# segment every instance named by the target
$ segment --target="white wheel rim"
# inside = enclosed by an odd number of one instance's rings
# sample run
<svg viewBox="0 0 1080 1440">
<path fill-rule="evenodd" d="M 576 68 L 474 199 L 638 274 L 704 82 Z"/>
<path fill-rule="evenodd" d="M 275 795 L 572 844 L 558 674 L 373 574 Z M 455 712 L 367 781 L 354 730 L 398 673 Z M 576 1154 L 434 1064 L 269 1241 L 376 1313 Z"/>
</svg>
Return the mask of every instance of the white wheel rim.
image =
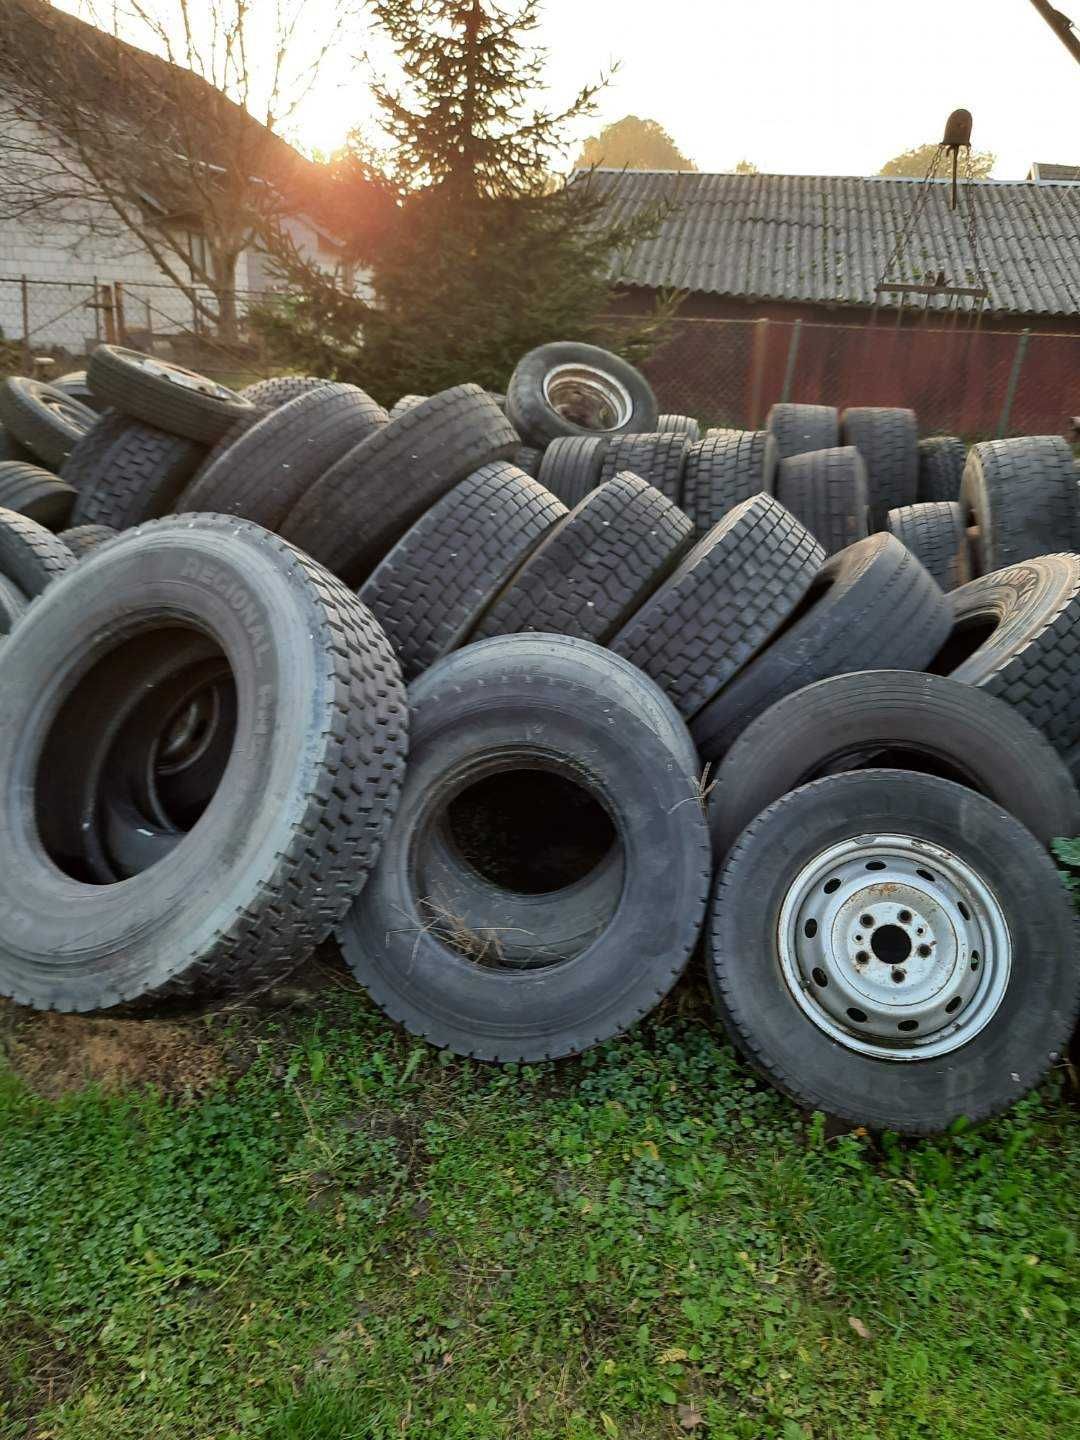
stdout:
<svg viewBox="0 0 1080 1440">
<path fill-rule="evenodd" d="M 1011 970 L 1011 944 L 1006 920 L 996 897 L 973 867 L 949 850 L 909 836 L 887 835 L 853 837 L 822 852 L 805 865 L 789 888 L 778 919 L 778 946 L 782 973 L 792 997 L 817 1028 L 848 1049 L 880 1059 L 912 1062 L 947 1054 L 970 1042 L 994 1017 L 1007 991 Z"/>
<path fill-rule="evenodd" d="M 583 364 L 566 364 L 554 368 L 544 376 L 543 391 L 546 401 L 558 414 L 588 430 L 603 433 L 619 430 L 632 418 L 633 403 L 628 391 L 615 377 L 595 367 Z"/>
</svg>

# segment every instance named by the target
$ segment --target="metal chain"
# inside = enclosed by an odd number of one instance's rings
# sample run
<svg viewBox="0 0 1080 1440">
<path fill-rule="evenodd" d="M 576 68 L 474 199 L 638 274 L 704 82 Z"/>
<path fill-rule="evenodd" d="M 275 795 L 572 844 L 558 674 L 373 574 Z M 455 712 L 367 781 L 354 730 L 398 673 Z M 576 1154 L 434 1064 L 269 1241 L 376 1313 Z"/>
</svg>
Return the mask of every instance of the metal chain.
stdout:
<svg viewBox="0 0 1080 1440">
<path fill-rule="evenodd" d="M 899 234 L 892 252 L 882 274 L 881 284 L 887 284 L 892 268 L 899 263 L 915 230 L 917 224 L 928 201 L 930 190 L 930 183 L 936 176 L 945 149 L 944 145 L 939 145 L 933 155 L 913 206 L 906 221 Z"/>
</svg>

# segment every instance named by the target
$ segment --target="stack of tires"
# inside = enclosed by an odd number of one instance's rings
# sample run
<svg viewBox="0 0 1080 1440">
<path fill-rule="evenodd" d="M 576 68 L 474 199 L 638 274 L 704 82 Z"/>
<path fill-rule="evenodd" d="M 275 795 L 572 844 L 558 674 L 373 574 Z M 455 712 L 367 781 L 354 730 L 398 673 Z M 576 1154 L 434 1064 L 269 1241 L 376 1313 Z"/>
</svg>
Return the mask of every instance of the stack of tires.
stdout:
<svg viewBox="0 0 1080 1440">
<path fill-rule="evenodd" d="M 721 1023 L 752 1064 L 801 1103 L 861 1124 L 921 1134 L 996 1113 L 1036 1083 L 1063 1051 L 1080 1007 L 1080 979 L 1070 906 L 1046 850 L 1051 839 L 1080 832 L 1080 801 L 1068 764 L 1080 742 L 1080 502 L 1071 453 L 1052 436 L 964 447 L 947 439 L 919 442 L 911 412 L 775 406 L 764 431 L 700 433 L 692 418 L 661 415 L 645 378 L 606 351 L 560 342 L 524 356 L 502 396 L 468 384 L 384 409 L 354 385 L 286 376 L 235 393 L 168 361 L 105 345 L 91 355 L 82 398 L 20 379 L 0 384 L 0 634 L 0 993 L 40 1008 L 87 1010 L 239 995 L 274 983 L 331 932 L 372 999 L 413 1033 L 477 1059 L 529 1061 L 574 1054 L 624 1031 L 664 999 L 701 942 Z"/>
</svg>

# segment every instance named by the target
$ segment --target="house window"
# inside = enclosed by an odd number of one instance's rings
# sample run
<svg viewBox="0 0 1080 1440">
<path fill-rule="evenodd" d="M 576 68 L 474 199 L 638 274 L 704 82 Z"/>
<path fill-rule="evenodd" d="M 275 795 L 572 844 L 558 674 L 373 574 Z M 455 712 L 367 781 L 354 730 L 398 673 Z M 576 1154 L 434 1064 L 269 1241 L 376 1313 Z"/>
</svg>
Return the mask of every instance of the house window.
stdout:
<svg viewBox="0 0 1080 1440">
<path fill-rule="evenodd" d="M 205 234 L 190 232 L 187 235 L 191 268 L 194 276 L 196 271 L 205 274 L 209 273 L 209 259 Z"/>
</svg>

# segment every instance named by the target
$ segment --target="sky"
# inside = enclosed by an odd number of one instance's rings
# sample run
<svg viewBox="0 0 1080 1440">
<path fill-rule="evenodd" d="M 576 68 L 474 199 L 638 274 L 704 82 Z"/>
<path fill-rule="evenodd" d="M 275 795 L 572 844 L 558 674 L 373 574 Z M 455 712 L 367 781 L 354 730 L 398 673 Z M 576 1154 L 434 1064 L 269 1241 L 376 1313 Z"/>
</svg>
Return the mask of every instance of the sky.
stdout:
<svg viewBox="0 0 1080 1440">
<path fill-rule="evenodd" d="M 581 86 L 618 64 L 593 120 L 579 124 L 575 142 L 628 112 L 657 120 L 701 170 L 730 170 L 743 157 L 770 173 L 874 174 L 887 159 L 914 145 L 939 140 L 948 114 L 961 105 L 974 113 L 973 146 L 996 153 L 995 179 L 1024 179 L 1032 160 L 1080 164 L 1080 68 L 1027 0 L 657 0 L 544 0 L 538 40 L 548 51 L 551 103 L 564 102 Z M 294 137 L 305 149 L 335 149 L 353 124 L 374 127 L 375 115 L 356 53 L 366 49 L 369 64 L 383 71 L 390 59 L 380 41 L 360 27 L 321 67 L 316 82 L 296 116 Z M 1080 23 L 1080 0 L 1057 0 L 1057 4 Z M 65 8 L 78 9 L 77 0 L 60 0 Z M 189 0 L 208 9 L 213 0 Z M 311 0 L 316 10 L 330 1 Z"/>
</svg>

